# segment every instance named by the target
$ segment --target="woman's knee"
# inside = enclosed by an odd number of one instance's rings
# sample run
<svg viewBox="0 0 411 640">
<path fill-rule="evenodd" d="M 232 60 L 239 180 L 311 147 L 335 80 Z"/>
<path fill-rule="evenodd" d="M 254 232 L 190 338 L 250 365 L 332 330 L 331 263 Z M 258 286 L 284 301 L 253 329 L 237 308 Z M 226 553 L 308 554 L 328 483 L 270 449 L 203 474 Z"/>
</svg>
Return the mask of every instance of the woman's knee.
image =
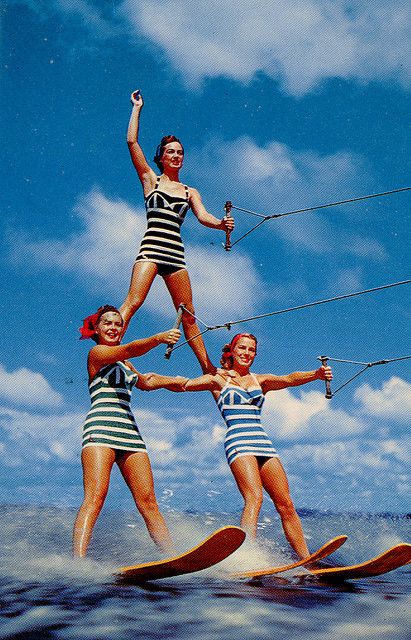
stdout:
<svg viewBox="0 0 411 640">
<path fill-rule="evenodd" d="M 258 487 L 254 487 L 241 492 L 242 493 L 246 507 L 251 507 L 255 509 L 260 509 L 262 505 L 263 501 L 263 495 L 262 490 Z"/>
<path fill-rule="evenodd" d="M 135 293 L 131 290 L 122 306 L 121 311 L 126 309 L 133 314 L 141 307 L 144 302 L 145 298 L 138 292 Z"/>
<path fill-rule="evenodd" d="M 83 507 L 90 511 L 100 511 L 103 505 L 107 495 L 108 489 L 106 488 L 102 488 L 93 492 L 86 492 L 83 502 Z"/>
<path fill-rule="evenodd" d="M 142 515 L 149 514 L 158 513 L 159 511 L 157 500 L 154 493 L 155 492 L 149 492 L 136 496 L 136 502 L 138 509 Z"/>
<path fill-rule="evenodd" d="M 296 514 L 295 506 L 291 498 L 286 499 L 282 499 L 276 502 L 276 508 L 279 514 L 282 519 L 289 519 L 293 518 Z"/>
<path fill-rule="evenodd" d="M 191 326 L 196 324 L 195 311 L 195 310 L 192 303 L 187 303 L 189 304 L 184 304 L 186 311 L 182 316 L 182 320 L 183 326 Z"/>
</svg>

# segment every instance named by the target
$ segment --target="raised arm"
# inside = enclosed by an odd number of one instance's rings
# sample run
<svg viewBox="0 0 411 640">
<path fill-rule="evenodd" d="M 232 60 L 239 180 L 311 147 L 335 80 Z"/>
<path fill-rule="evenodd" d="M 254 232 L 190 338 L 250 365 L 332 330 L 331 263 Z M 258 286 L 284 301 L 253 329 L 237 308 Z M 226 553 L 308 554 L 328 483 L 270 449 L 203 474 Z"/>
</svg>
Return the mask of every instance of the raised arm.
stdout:
<svg viewBox="0 0 411 640">
<path fill-rule="evenodd" d="M 305 372 L 294 372 L 287 375 L 281 376 L 270 374 L 258 374 L 257 378 L 261 386 L 264 393 L 265 393 L 271 390 L 279 390 L 284 388 L 302 385 L 318 379 L 323 380 L 332 380 L 332 372 L 330 367 L 321 366 L 319 369 Z"/>
<path fill-rule="evenodd" d="M 190 196 L 190 205 L 193 212 L 201 224 L 207 227 L 212 228 L 231 231 L 234 227 L 234 219 L 231 217 L 228 218 L 224 216 L 221 220 L 217 218 L 208 212 L 204 206 L 199 192 L 195 188 L 190 188 L 189 192 Z"/>
<path fill-rule="evenodd" d="M 156 175 L 149 165 L 141 148 L 138 142 L 138 137 L 140 113 L 144 103 L 140 91 L 136 90 L 131 95 L 131 101 L 133 106 L 127 132 L 127 142 L 133 164 L 137 172 L 142 185 L 144 193 L 147 193 L 153 189 L 156 181 Z"/>
<path fill-rule="evenodd" d="M 93 378 L 99 370 L 105 365 L 143 355 L 160 344 L 175 344 L 181 335 L 180 329 L 172 329 L 122 345 L 115 346 L 97 345 L 90 350 L 88 358 L 88 369 L 90 378 Z"/>
</svg>

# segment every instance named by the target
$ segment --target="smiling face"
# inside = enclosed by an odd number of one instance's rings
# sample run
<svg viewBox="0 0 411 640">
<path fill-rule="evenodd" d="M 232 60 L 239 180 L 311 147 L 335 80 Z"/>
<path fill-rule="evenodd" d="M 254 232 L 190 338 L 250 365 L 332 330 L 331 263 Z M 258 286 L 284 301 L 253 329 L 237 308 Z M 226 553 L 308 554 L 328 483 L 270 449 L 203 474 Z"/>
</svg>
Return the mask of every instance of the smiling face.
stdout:
<svg viewBox="0 0 411 640">
<path fill-rule="evenodd" d="M 174 171 L 178 170 L 182 167 L 184 156 L 184 151 L 182 146 L 178 141 L 174 141 L 165 145 L 161 157 L 161 161 L 164 173 L 166 173 L 168 169 Z"/>
<path fill-rule="evenodd" d="M 102 315 L 99 320 L 96 327 L 97 343 L 100 344 L 110 346 L 116 346 L 120 342 L 123 325 L 123 321 L 121 316 L 118 312 L 110 311 L 103 314 Z"/>
<path fill-rule="evenodd" d="M 256 341 L 252 338 L 248 337 L 240 337 L 236 342 L 234 346 L 231 351 L 233 360 L 233 368 L 243 369 L 247 369 L 252 366 L 254 360 L 256 355 L 257 349 Z"/>
</svg>

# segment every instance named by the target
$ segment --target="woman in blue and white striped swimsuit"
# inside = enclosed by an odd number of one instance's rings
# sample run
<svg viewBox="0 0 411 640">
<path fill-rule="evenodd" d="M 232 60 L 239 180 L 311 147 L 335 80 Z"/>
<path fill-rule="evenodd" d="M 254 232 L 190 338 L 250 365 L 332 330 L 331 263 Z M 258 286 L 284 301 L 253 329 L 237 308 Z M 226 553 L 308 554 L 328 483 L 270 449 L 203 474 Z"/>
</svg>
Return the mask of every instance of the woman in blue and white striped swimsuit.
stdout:
<svg viewBox="0 0 411 640">
<path fill-rule="evenodd" d="M 165 521 L 159 510 L 155 496 L 151 467 L 145 444 L 141 436 L 130 407 L 131 393 L 134 386 L 146 390 L 147 376 L 138 373 L 126 358 L 141 356 L 161 343 L 175 344 L 181 331 L 174 329 L 122 345 L 120 343 L 124 323 L 119 312 L 115 307 L 106 305 L 84 320 L 84 325 L 80 330 L 83 338 L 91 338 L 98 344 L 89 351 L 88 362 L 89 386 L 91 406 L 83 425 L 82 465 L 83 469 L 84 499 L 76 518 L 73 534 L 73 552 L 76 557 L 85 557 L 94 525 L 103 505 L 108 489 L 112 467 L 116 462 L 131 492 L 137 507 L 144 519 L 148 530 L 155 543 L 164 551 L 172 550 L 172 542 Z M 150 389 L 163 387 L 173 389 L 172 379 L 165 376 L 157 376 L 157 386 L 151 382 Z"/>
<path fill-rule="evenodd" d="M 183 244 L 180 231 L 186 214 L 190 208 L 203 226 L 230 232 L 234 225 L 232 217 L 218 219 L 205 209 L 198 191 L 181 183 L 179 177 L 184 158 L 184 151 L 179 139 L 172 135 L 163 137 L 157 148 L 154 160 L 161 173 L 158 177 L 148 163 L 138 141 L 139 120 L 143 101 L 140 91 L 134 91 L 131 96 L 133 107 L 127 134 L 127 141 L 132 161 L 143 188 L 147 217 L 147 227 L 133 269 L 128 293 L 120 309 L 126 329 L 131 318 L 144 302 L 156 276 L 160 275 L 164 280 L 176 308 L 182 303 L 189 313 L 183 313 L 182 322 L 185 335 L 199 362 L 203 372 L 213 371 L 205 346 L 195 319 L 190 279 L 186 267 Z"/>
<path fill-rule="evenodd" d="M 253 374 L 250 370 L 256 356 L 257 340 L 250 334 L 238 334 L 224 347 L 221 363 L 224 371 L 218 370 L 216 375 L 207 375 L 188 381 L 184 384 L 184 391 L 197 391 L 208 390 L 212 392 L 227 427 L 224 444 L 227 460 L 244 500 L 244 507 L 241 519 L 241 525 L 252 536 L 256 535 L 258 518 L 263 498 L 263 488 L 268 493 L 281 517 L 283 528 L 288 541 L 299 556 L 303 559 L 309 555 L 300 520 L 291 498 L 286 474 L 275 449 L 261 423 L 261 411 L 265 394 L 269 391 L 300 385 L 319 379 L 331 379 L 332 375 L 330 367 L 322 367 L 314 371 L 292 373 L 284 376 L 269 374 Z"/>
</svg>

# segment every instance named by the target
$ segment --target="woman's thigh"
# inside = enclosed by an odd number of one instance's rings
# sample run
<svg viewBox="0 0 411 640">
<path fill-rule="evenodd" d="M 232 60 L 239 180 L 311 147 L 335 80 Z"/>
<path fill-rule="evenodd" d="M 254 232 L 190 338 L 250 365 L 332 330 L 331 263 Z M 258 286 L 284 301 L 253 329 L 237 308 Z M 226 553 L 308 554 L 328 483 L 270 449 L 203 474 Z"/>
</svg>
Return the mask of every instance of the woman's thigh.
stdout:
<svg viewBox="0 0 411 640">
<path fill-rule="evenodd" d="M 260 463 L 260 472 L 263 485 L 264 488 L 276 504 L 290 500 L 290 494 L 289 485 L 286 473 L 282 464 L 279 458 L 271 458 Z"/>
<path fill-rule="evenodd" d="M 86 495 L 94 495 L 98 493 L 104 493 L 107 491 L 110 479 L 111 470 L 116 458 L 116 454 L 114 450 L 108 447 L 94 446 L 84 447 L 81 455 L 83 470 L 83 478 L 84 490 Z"/>
<path fill-rule="evenodd" d="M 262 496 L 262 481 L 258 462 L 255 456 L 248 455 L 246 456 L 241 456 L 235 459 L 230 466 L 230 468 L 233 474 L 239 489 L 244 498 L 251 496 Z"/>
<path fill-rule="evenodd" d="M 130 490 L 135 498 L 144 498 L 154 495 L 154 482 L 150 460 L 147 453 L 139 452 L 126 452 L 117 456 L 117 463 L 122 474 Z"/>
<path fill-rule="evenodd" d="M 164 281 L 174 302 L 176 309 L 182 302 L 192 312 L 192 290 L 191 283 L 187 269 L 180 269 L 174 273 L 164 276 Z"/>
</svg>

